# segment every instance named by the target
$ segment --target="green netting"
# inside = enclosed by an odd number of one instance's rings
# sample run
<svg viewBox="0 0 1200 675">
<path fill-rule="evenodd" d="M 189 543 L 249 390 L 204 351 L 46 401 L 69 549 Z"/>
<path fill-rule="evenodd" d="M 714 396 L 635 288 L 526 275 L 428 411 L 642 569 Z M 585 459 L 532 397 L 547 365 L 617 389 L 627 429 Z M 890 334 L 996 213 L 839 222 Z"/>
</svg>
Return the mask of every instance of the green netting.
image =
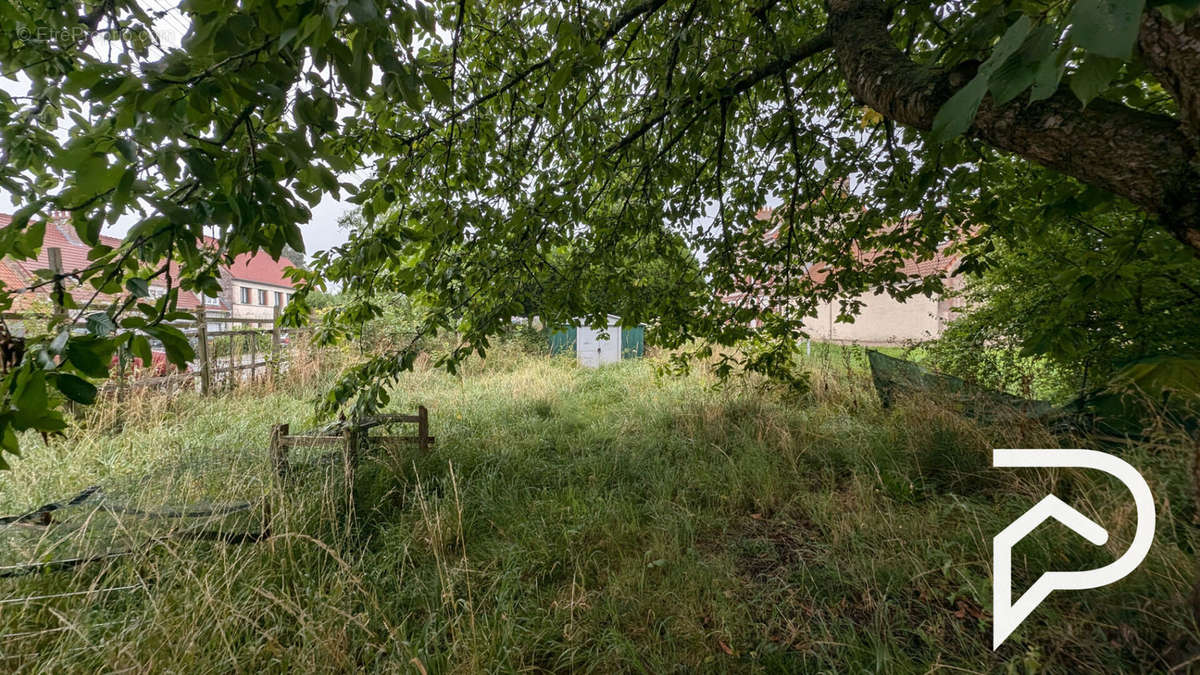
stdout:
<svg viewBox="0 0 1200 675">
<path fill-rule="evenodd" d="M 1015 410 L 1030 416 L 1043 416 L 1055 410 L 1053 405 L 1045 401 L 1029 400 L 1002 392 L 985 389 L 971 384 L 960 378 L 933 372 L 913 362 L 889 356 L 874 350 L 866 350 L 874 385 L 884 407 L 890 407 L 897 395 L 908 395 L 923 393 L 937 396 L 960 403 L 964 412 L 973 416 L 989 416 L 999 410 L 1010 411 Z"/>
<path fill-rule="evenodd" d="M 872 350 L 866 350 L 874 385 L 884 408 L 891 407 L 897 396 L 925 395 L 956 403 L 964 414 L 977 418 L 990 418 L 1004 412 L 1015 412 L 1050 423 L 1057 430 L 1083 432 L 1132 439 L 1143 438 L 1147 427 L 1154 421 L 1164 421 L 1194 434 L 1200 427 L 1200 357 L 1165 355 L 1140 359 L 1125 366 L 1102 388 L 1084 395 L 1063 406 L 1057 406 L 1045 401 L 1031 400 L 975 386 L 959 378 L 934 372 L 914 363 Z"/>
<path fill-rule="evenodd" d="M 1136 360 L 1121 368 L 1110 380 L 1105 387 L 1080 397 L 1061 408 L 1062 414 L 1073 416 L 1089 431 L 1114 436 L 1140 438 L 1151 423 L 1161 422 L 1180 428 L 1194 436 L 1200 428 L 1200 358 L 1175 355 L 1159 355 Z"/>
<path fill-rule="evenodd" d="M 81 565 L 137 554 L 166 539 L 221 541 L 228 543 L 243 543 L 259 541 L 270 535 L 268 529 L 248 530 L 245 525 L 255 523 L 259 518 L 252 513 L 254 505 L 248 501 L 218 504 L 200 503 L 154 509 L 143 509 L 111 499 L 100 486 L 92 485 L 75 494 L 16 515 L 0 517 L 0 579 L 19 577 L 46 571 L 65 571 Z M 174 521 L 165 526 L 164 520 Z"/>
</svg>

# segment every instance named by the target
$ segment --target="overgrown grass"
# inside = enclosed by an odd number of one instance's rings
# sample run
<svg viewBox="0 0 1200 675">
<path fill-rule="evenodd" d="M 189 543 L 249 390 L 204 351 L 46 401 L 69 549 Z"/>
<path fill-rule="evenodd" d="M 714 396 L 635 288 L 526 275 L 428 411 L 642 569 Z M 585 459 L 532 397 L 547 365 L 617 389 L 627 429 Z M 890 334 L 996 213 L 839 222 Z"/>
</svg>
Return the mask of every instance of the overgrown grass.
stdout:
<svg viewBox="0 0 1200 675">
<path fill-rule="evenodd" d="M 1040 529 L 1014 553 L 1018 593 L 1043 571 L 1092 568 L 1119 556 L 1132 535 L 1132 504 L 1116 482 L 1073 471 L 991 470 L 991 447 L 1055 447 L 1045 430 L 1016 418 L 981 427 L 929 402 L 911 401 L 881 411 L 863 373 L 831 357 L 815 376 L 812 396 L 784 402 L 749 380 L 716 389 L 710 377 L 658 378 L 649 360 L 585 371 L 567 359 L 531 358 L 502 350 L 458 377 L 422 370 L 404 377 L 393 396 L 397 412 L 428 405 L 437 442 L 431 452 L 374 453 L 360 465 L 350 519 L 339 464 L 302 470 L 284 487 L 274 483 L 267 461 L 267 429 L 276 421 L 303 428 L 311 409 L 312 386 L 263 386 L 221 398 L 148 398 L 94 417 L 48 447 L 34 447 L 0 479 L 0 508 L 14 513 L 98 483 L 115 499 L 146 507 L 251 499 L 268 506 L 205 523 L 207 529 L 255 530 L 268 518 L 272 536 L 263 543 L 241 545 L 163 538 L 133 556 L 17 579 L 0 579 L 0 599 L 89 591 L 81 595 L 0 604 L 0 670 L 25 672 L 162 671 L 178 672 L 383 671 L 443 673 L 492 671 L 781 672 L 1031 672 L 1164 671 L 1193 657 L 1199 644 L 1188 599 L 1194 575 L 1189 447 L 1167 440 L 1123 453 L 1147 477 L 1158 501 L 1158 532 L 1149 559 L 1128 578 L 1104 589 L 1055 594 L 996 653 L 990 649 L 991 537 L 1050 490 L 1093 516 L 1115 535 L 1101 550 L 1055 524 Z M 79 510 L 66 511 L 61 526 L 0 531 L 3 564 L 59 558 L 137 545 L 168 530 L 173 524 Z"/>
</svg>

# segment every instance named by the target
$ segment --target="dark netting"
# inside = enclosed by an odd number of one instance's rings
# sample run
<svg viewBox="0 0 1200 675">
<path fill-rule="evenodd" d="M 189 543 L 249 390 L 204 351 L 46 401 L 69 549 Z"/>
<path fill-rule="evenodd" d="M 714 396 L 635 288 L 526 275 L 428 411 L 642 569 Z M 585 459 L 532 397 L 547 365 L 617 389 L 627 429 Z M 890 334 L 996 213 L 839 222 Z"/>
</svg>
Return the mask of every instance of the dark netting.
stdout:
<svg viewBox="0 0 1200 675">
<path fill-rule="evenodd" d="M 1054 411 L 1054 406 L 1048 402 L 1026 399 L 1002 392 L 985 389 L 971 384 L 960 378 L 933 372 L 913 362 L 889 356 L 880 352 L 868 349 L 867 355 L 871 370 L 873 383 L 884 408 L 890 407 L 898 395 L 925 394 L 956 402 L 966 414 L 976 417 L 989 417 L 1000 411 L 1017 411 L 1033 417 L 1048 415 Z"/>
<path fill-rule="evenodd" d="M 258 517 L 253 502 L 193 503 L 176 507 L 140 508 L 112 499 L 99 485 L 92 485 L 77 493 L 18 514 L 0 517 L 0 578 L 17 577 L 44 571 L 61 571 L 85 564 L 135 554 L 158 542 L 182 539 L 244 543 L 262 540 L 269 535 L 266 513 Z M 226 520 L 236 514 L 244 514 L 237 525 Z M 261 519 L 262 529 L 247 529 L 246 525 L 258 525 Z M 164 530 L 163 519 L 173 521 Z M 46 560 L 48 552 L 53 552 L 52 559 Z"/>
<path fill-rule="evenodd" d="M 1088 393 L 1062 406 L 978 387 L 956 377 L 933 372 L 915 363 L 866 349 L 874 385 L 884 408 L 890 407 L 898 396 L 934 396 L 954 404 L 964 414 L 980 419 L 991 419 L 1002 413 L 1016 413 L 1047 422 L 1055 432 L 1080 432 L 1118 440 L 1145 440 L 1147 427 L 1156 422 L 1165 422 L 1192 434 L 1200 433 L 1200 359 L 1188 356 L 1168 355 L 1149 357 L 1131 362 L 1118 371 L 1104 387 Z"/>
</svg>

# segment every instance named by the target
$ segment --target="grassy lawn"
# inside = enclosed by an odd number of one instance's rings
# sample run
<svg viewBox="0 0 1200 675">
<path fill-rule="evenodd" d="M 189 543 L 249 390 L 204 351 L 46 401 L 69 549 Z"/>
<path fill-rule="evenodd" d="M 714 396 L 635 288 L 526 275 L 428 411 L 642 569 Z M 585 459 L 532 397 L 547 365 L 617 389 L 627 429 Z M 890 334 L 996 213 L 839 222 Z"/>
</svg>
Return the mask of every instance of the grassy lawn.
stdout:
<svg viewBox="0 0 1200 675">
<path fill-rule="evenodd" d="M 396 412 L 428 405 L 437 442 L 432 452 L 375 453 L 360 466 L 352 520 L 344 504 L 340 467 L 303 469 L 283 488 L 274 484 L 267 460 L 267 429 L 277 420 L 305 429 L 315 389 L 294 382 L 205 400 L 146 398 L 100 411 L 47 448 L 31 439 L 26 456 L 0 477 L 0 510 L 12 514 L 100 483 L 110 500 L 149 508 L 250 499 L 270 506 L 209 521 L 208 529 L 255 530 L 269 517 L 272 536 L 264 543 L 240 545 L 162 537 L 137 555 L 0 582 L 0 599 L 129 587 L 125 590 L 0 604 L 0 672 L 158 671 L 611 672 L 1037 672 L 1162 671 L 1194 654 L 1198 637 L 1188 598 L 1194 577 L 1190 449 L 1162 444 L 1126 449 L 1123 455 L 1146 475 L 1157 500 L 1159 519 L 1154 549 L 1134 574 L 1106 589 L 1055 594 L 996 652 L 991 651 L 991 537 L 1050 490 L 1103 523 L 1114 534 L 1102 551 L 1056 524 L 1044 526 L 1014 552 L 1017 593 L 1044 571 L 1095 568 L 1121 554 L 1132 534 L 1132 505 L 1117 482 L 1074 471 L 992 470 L 991 447 L 1053 447 L 1046 431 L 1016 418 L 983 427 L 923 400 L 881 411 L 862 369 L 842 366 L 841 350 L 818 363 L 811 396 L 786 400 L 748 380 L 718 389 L 703 372 L 684 378 L 658 378 L 652 361 L 631 361 L 589 372 L 570 361 L 501 352 L 458 377 L 421 370 L 402 379 L 392 398 Z M 79 506 L 60 516 L 61 526 L 0 530 L 0 565 L 77 556 L 128 547 L 189 523 L 100 513 Z"/>
</svg>

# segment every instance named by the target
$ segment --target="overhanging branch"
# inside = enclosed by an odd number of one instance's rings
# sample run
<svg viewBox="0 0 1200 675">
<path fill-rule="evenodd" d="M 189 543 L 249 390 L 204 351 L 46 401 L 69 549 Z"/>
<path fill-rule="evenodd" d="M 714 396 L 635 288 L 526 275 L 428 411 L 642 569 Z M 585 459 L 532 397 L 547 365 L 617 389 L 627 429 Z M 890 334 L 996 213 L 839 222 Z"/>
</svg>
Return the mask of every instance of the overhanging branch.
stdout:
<svg viewBox="0 0 1200 675">
<path fill-rule="evenodd" d="M 1194 190 L 1199 178 L 1190 164 L 1197 150 L 1181 129 L 1178 119 L 1141 111 L 1099 98 L 1084 108 L 1065 87 L 1046 100 L 1029 104 L 1022 96 L 1002 106 L 985 97 L 968 133 L 984 142 L 1123 197 L 1160 217 L 1164 226 L 1200 256 L 1200 195 Z M 939 109 L 955 91 L 944 74 L 913 62 L 896 48 L 888 31 L 889 11 L 880 0 L 829 0 L 829 30 L 838 64 L 853 95 L 886 117 L 914 128 L 929 130 Z"/>
<path fill-rule="evenodd" d="M 670 104 L 664 104 L 663 110 L 647 119 L 631 132 L 606 150 L 610 154 L 623 150 L 660 124 L 669 116 L 686 110 L 697 104 L 703 103 L 702 112 L 724 101 L 728 101 L 747 91 L 762 81 L 786 72 L 801 62 L 830 49 L 833 45 L 828 32 L 823 32 L 817 36 L 805 42 L 795 45 L 777 58 L 762 65 L 746 74 L 719 87 L 708 90 L 678 103 L 678 107 L 674 107 Z"/>
</svg>

